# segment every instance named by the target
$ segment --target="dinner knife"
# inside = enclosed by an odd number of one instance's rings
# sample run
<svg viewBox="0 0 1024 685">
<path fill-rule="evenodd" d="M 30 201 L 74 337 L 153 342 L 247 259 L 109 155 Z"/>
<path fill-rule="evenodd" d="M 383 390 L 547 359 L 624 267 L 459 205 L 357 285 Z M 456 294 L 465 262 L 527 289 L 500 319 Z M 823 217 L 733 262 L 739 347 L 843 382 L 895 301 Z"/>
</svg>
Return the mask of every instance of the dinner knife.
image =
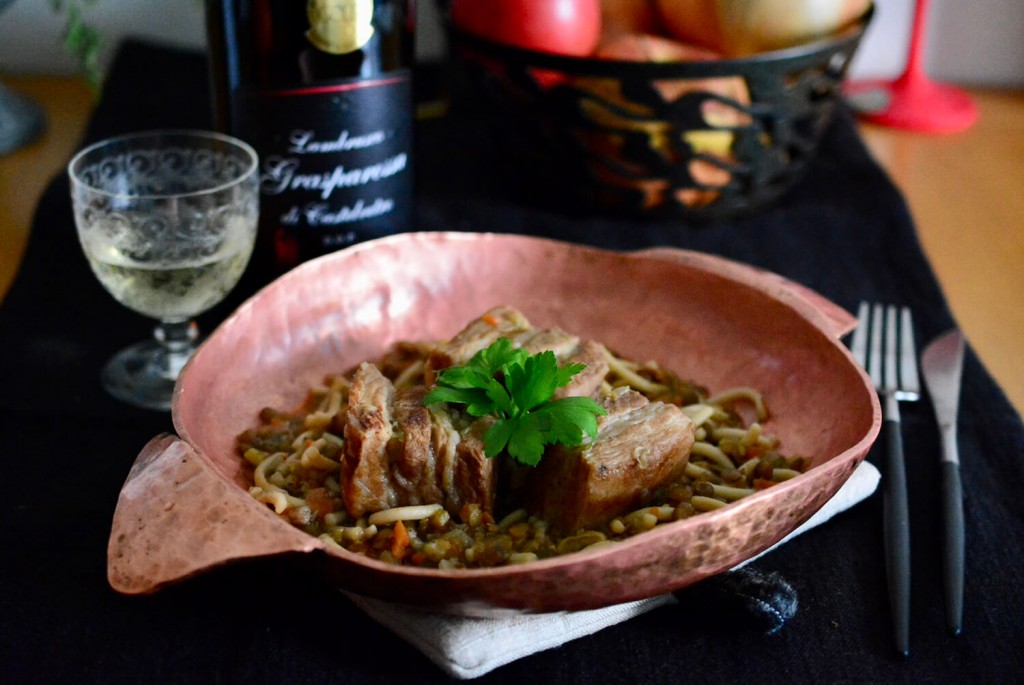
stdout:
<svg viewBox="0 0 1024 685">
<path fill-rule="evenodd" d="M 961 633 L 964 584 L 964 555 L 965 539 L 962 488 L 957 437 L 957 421 L 964 352 L 964 340 L 960 331 L 954 329 L 938 337 L 926 347 L 922 355 L 921 368 L 939 426 L 942 449 L 941 460 L 941 475 L 944 521 L 944 573 L 947 625 L 953 636 Z"/>
</svg>

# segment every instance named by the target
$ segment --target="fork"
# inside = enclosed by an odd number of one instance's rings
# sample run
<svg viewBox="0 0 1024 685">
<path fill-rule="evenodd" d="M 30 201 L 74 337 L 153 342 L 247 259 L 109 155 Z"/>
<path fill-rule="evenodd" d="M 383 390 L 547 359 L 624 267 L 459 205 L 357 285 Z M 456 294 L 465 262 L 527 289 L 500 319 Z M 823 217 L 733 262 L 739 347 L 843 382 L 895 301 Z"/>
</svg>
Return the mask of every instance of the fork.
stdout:
<svg viewBox="0 0 1024 685">
<path fill-rule="evenodd" d="M 911 313 L 908 308 L 861 301 L 858 312 L 858 323 L 851 345 L 851 353 L 868 372 L 883 403 L 884 421 L 883 426 L 887 455 L 883 478 L 884 488 L 883 510 L 886 563 L 890 604 L 897 649 L 905 658 L 909 654 L 910 593 L 910 546 L 909 513 L 899 406 L 899 401 L 914 401 L 921 398 Z"/>
</svg>

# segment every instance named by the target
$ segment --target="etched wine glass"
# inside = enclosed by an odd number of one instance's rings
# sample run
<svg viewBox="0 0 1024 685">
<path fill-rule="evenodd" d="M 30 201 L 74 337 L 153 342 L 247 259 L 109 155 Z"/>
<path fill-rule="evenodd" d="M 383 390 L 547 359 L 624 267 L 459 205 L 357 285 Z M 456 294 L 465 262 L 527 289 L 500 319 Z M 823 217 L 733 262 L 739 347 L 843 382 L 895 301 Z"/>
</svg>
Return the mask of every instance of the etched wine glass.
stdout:
<svg viewBox="0 0 1024 685">
<path fill-rule="evenodd" d="M 104 367 L 101 376 L 105 389 L 116 397 L 133 405 L 157 409 L 169 409 L 177 376 L 195 348 L 199 333 L 194 318 L 222 301 L 242 277 L 254 247 L 259 208 L 257 154 L 247 143 L 214 132 L 162 130 L 128 134 L 94 144 L 80 151 L 68 164 L 72 202 L 79 241 L 98 282 L 120 303 L 138 313 L 158 320 L 152 339 L 131 346 L 117 353 Z"/>
</svg>

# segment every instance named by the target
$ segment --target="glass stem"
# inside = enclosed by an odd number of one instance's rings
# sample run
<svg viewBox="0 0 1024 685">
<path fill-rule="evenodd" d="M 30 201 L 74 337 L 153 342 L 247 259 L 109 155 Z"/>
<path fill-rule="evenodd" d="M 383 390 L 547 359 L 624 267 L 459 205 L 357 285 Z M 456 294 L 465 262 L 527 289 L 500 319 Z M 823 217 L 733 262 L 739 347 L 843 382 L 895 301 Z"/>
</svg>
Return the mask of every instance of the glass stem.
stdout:
<svg viewBox="0 0 1024 685">
<path fill-rule="evenodd" d="M 195 344 L 199 334 L 198 327 L 194 321 L 189 320 L 177 322 L 159 322 L 154 329 L 154 338 L 162 345 L 163 351 L 158 362 L 160 372 L 163 376 L 172 380 L 176 378 L 194 350 Z"/>
</svg>

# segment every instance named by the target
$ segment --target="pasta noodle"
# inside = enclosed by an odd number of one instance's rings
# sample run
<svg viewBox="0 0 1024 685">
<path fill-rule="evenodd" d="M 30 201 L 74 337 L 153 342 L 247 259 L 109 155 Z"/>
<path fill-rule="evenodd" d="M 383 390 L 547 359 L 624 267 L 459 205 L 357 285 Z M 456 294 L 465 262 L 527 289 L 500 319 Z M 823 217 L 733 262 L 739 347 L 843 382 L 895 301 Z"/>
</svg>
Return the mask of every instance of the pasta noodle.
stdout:
<svg viewBox="0 0 1024 685">
<path fill-rule="evenodd" d="M 398 521 L 414 521 L 426 519 L 444 508 L 439 504 L 429 504 L 425 505 L 417 505 L 397 507 L 376 512 L 368 517 L 368 523 L 371 525 L 384 525 L 396 523 Z"/>
</svg>

